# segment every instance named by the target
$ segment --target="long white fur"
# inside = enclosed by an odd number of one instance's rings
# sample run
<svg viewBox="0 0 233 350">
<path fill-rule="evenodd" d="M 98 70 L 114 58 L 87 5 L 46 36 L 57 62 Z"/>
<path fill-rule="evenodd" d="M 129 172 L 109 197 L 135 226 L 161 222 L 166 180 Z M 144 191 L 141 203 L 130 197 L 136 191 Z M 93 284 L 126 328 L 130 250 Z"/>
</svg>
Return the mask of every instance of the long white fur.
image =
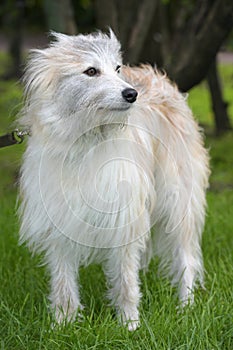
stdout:
<svg viewBox="0 0 233 350">
<path fill-rule="evenodd" d="M 51 274 L 51 302 L 56 314 L 57 321 L 62 322 L 63 318 L 73 319 L 81 305 L 77 281 L 78 267 L 95 262 L 102 263 L 109 285 L 108 296 L 116 308 L 121 321 L 128 324 L 130 330 L 136 329 L 139 323 L 138 309 L 140 297 L 138 272 L 140 268 L 146 265 L 154 253 L 160 257 L 160 269 L 179 287 L 180 300 L 185 303 L 190 299 L 197 281 L 203 282 L 203 268 L 200 244 L 205 214 L 205 191 L 208 184 L 208 155 L 203 146 L 202 138 L 183 95 L 165 77 L 148 66 L 138 68 L 122 67 L 120 74 L 115 69 L 121 63 L 120 45 L 112 32 L 108 35 L 100 33 L 89 35 L 68 36 L 54 33 L 55 40 L 48 49 L 33 51 L 25 75 L 25 106 L 20 123 L 31 128 L 31 136 L 28 141 L 21 172 L 20 191 L 22 199 L 20 210 L 21 221 L 20 242 L 26 242 L 33 251 L 43 252 Z M 138 93 L 137 101 L 131 104 L 123 99 L 122 90 L 133 87 Z M 95 67 L 99 73 L 92 77 L 84 73 L 90 67 Z"/>
</svg>

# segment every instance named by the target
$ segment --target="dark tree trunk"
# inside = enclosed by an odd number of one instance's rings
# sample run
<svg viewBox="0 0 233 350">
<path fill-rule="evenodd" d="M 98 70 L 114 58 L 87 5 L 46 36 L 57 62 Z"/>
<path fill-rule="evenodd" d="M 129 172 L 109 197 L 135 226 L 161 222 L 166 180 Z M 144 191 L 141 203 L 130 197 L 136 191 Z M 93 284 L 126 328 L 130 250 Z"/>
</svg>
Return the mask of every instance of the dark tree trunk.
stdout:
<svg viewBox="0 0 233 350">
<path fill-rule="evenodd" d="M 156 1 L 146 0 L 141 1 L 136 13 L 135 18 L 135 22 L 132 27 L 130 33 L 129 39 L 127 44 L 128 48 L 127 52 L 124 58 L 131 63 L 137 63 L 139 59 L 141 51 L 142 51 L 149 28 L 153 18 L 156 7 Z"/>
<path fill-rule="evenodd" d="M 115 0 L 95 0 L 94 3 L 95 12 L 96 16 L 96 24 L 98 29 L 105 31 L 110 27 L 118 37 L 119 33 L 118 28 L 118 21 L 117 4 Z"/>
<path fill-rule="evenodd" d="M 212 106 L 214 114 L 215 126 L 216 132 L 218 135 L 226 131 L 231 129 L 230 122 L 227 112 L 227 104 L 223 99 L 222 91 L 220 82 L 217 69 L 217 64 L 216 59 L 214 59 L 211 65 L 207 75 L 207 80 L 212 101 Z"/>
<path fill-rule="evenodd" d="M 125 62 L 138 63 L 140 54 L 143 48 L 146 37 L 155 12 L 156 5 L 159 0 L 144 0 L 140 1 L 130 0 L 95 0 L 94 3 L 95 6 L 96 20 L 97 27 L 102 30 L 107 30 L 109 26 L 113 30 L 120 40 L 124 54 L 123 57 Z"/>
<path fill-rule="evenodd" d="M 187 91 L 202 81 L 206 76 L 210 64 L 212 60 L 216 55 L 224 40 L 227 36 L 232 28 L 233 24 L 233 0 L 201 0 L 186 2 L 179 0 L 167 2 L 159 1 L 159 5 L 156 11 L 145 41 L 140 57 L 145 61 L 158 64 L 158 66 L 166 71 L 171 79 L 175 81 L 181 91 Z"/>
<path fill-rule="evenodd" d="M 22 32 L 23 28 L 24 6 L 24 0 L 15 0 L 14 10 L 8 13 L 6 17 L 6 24 L 8 28 L 9 32 L 9 52 L 12 61 L 10 67 L 6 73 L 2 77 L 3 79 L 20 78 L 22 74 L 21 66 L 22 60 L 22 38 L 23 34 Z"/>
<path fill-rule="evenodd" d="M 187 91 L 204 79 L 212 60 L 216 55 L 222 43 L 232 28 L 233 24 L 233 0 L 217 0 L 215 1 L 211 1 L 206 13 L 205 18 L 200 21 L 200 23 L 196 23 L 194 13 L 193 20 L 193 25 L 186 29 L 190 33 L 184 36 L 183 44 L 177 49 L 178 53 L 172 55 L 173 59 L 168 67 L 166 67 L 171 77 L 178 85 L 182 91 Z"/>
<path fill-rule="evenodd" d="M 52 30 L 66 34 L 72 35 L 77 34 L 77 29 L 74 17 L 73 6 L 71 2 L 71 0 L 44 0 L 43 4 L 49 30 Z"/>
</svg>

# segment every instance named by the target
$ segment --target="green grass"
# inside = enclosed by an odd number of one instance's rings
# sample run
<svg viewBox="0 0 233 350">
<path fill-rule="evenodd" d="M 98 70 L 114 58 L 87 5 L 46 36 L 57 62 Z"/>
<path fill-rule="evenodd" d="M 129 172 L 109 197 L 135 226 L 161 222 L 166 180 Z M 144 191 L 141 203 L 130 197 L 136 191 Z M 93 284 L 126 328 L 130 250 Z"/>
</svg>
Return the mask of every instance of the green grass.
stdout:
<svg viewBox="0 0 233 350">
<path fill-rule="evenodd" d="M 0 222 L 0 326 L 0 344 L 2 350 L 41 349 L 115 349 L 135 350 L 148 349 L 172 349 L 189 350 L 233 349 L 233 267 L 233 173 L 232 169 L 233 159 L 233 139 L 230 133 L 219 138 L 209 137 L 205 140 L 210 149 L 212 174 L 211 185 L 208 195 L 208 211 L 203 239 L 203 249 L 206 272 L 206 290 L 197 290 L 195 306 L 180 313 L 176 310 L 177 302 L 175 293 L 167 281 L 162 280 L 157 277 L 155 260 L 151 264 L 147 275 L 141 274 L 141 287 L 143 296 L 141 303 L 141 327 L 135 332 L 131 333 L 119 325 L 114 317 L 114 311 L 107 304 L 105 297 L 105 282 L 103 274 L 99 266 L 91 266 L 86 269 L 81 269 L 82 302 L 86 305 L 83 322 L 52 329 L 47 300 L 49 278 L 44 267 L 39 267 L 40 258 L 32 257 L 26 248 L 18 245 L 18 224 L 15 212 L 15 207 L 17 187 L 16 182 L 20 161 L 24 146 L 22 145 L 0 150 L 1 181 L 0 192 L 1 199 Z M 10 129 L 9 126 L 21 103 L 21 89 L 14 81 L 0 83 L 0 132 Z M 212 117 L 208 102 L 206 87 L 204 83 L 190 92 L 189 102 L 202 124 L 212 125 Z M 221 73 L 224 78 L 225 92 L 231 102 L 230 110 L 233 117 L 232 103 L 233 99 L 232 72 L 228 66 L 221 66 Z"/>
</svg>

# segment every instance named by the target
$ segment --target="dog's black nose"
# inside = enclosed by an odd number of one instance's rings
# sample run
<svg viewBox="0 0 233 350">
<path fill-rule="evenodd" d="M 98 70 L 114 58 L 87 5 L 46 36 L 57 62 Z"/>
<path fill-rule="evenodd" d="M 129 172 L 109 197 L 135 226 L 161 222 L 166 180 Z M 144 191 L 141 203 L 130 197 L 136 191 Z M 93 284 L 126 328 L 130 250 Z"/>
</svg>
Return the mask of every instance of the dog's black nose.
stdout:
<svg viewBox="0 0 233 350">
<path fill-rule="evenodd" d="M 131 88 L 126 88 L 126 89 L 122 91 L 122 95 L 125 100 L 130 103 L 131 103 L 135 102 L 138 94 L 136 90 Z"/>
</svg>

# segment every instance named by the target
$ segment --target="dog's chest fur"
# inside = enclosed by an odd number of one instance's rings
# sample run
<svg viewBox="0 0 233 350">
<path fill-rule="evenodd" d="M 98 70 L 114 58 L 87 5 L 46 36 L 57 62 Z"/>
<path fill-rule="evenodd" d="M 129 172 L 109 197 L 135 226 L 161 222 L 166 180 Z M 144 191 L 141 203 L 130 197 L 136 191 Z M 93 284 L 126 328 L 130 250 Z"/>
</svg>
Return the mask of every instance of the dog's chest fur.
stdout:
<svg viewBox="0 0 233 350">
<path fill-rule="evenodd" d="M 80 139 L 77 143 L 68 148 L 65 153 L 54 155 L 47 148 L 45 152 L 37 152 L 38 161 L 34 169 L 36 178 L 39 172 L 38 183 L 40 191 L 40 202 L 36 198 L 30 214 L 38 213 L 47 227 L 47 232 L 51 232 L 51 227 L 56 227 L 58 232 L 80 244 L 97 248 L 118 246 L 133 241 L 142 235 L 146 235 L 149 230 L 149 213 L 151 201 L 150 197 L 154 196 L 154 189 L 151 170 L 147 168 L 149 163 L 145 156 L 145 147 L 136 140 L 131 129 L 126 127 L 112 138 L 108 137 L 100 143 L 95 141 L 91 142 Z"/>
</svg>

